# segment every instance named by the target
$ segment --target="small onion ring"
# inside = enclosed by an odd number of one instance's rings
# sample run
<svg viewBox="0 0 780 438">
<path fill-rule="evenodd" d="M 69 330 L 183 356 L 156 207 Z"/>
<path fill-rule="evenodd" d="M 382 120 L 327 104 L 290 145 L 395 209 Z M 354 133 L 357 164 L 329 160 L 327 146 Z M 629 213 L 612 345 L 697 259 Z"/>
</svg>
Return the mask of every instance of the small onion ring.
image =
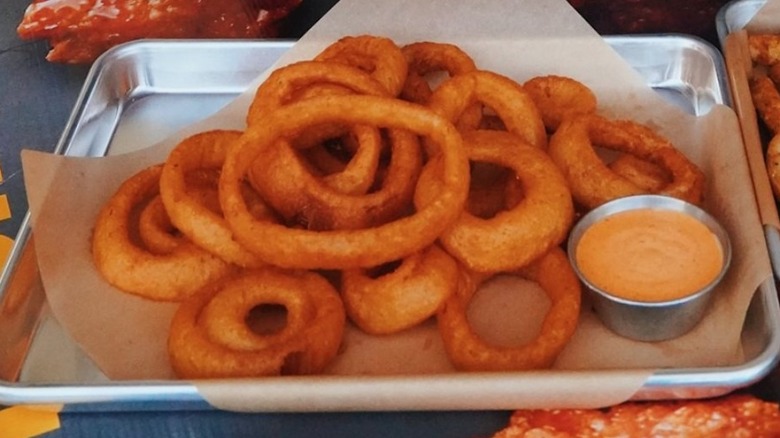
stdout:
<svg viewBox="0 0 780 438">
<path fill-rule="evenodd" d="M 574 208 L 566 180 L 551 159 L 542 151 L 526 143 L 513 134 L 503 131 L 476 130 L 463 133 L 463 138 L 471 161 L 497 165 L 512 171 L 522 187 L 523 199 L 509 210 L 501 211 L 491 218 L 483 219 L 464 211 L 456 222 L 441 234 L 439 240 L 445 249 L 468 268 L 478 272 L 497 272 L 517 269 L 542 255 L 565 239 L 574 217 Z M 436 168 L 428 165 L 420 177 L 415 195 L 415 205 L 419 208 L 435 199 L 437 190 Z"/>
<path fill-rule="evenodd" d="M 399 332 L 419 324 L 434 315 L 443 303 L 455 291 L 459 275 L 457 262 L 437 245 L 433 245 L 423 251 L 412 254 L 400 261 L 400 265 L 393 271 L 377 277 L 371 276 L 371 269 L 350 269 L 343 271 L 341 279 L 341 294 L 347 314 L 353 323 L 363 331 L 370 334 L 389 334 Z"/>
<path fill-rule="evenodd" d="M 268 115 L 267 125 L 247 130 L 225 160 L 219 184 L 220 201 L 224 214 L 239 241 L 262 258 L 279 266 L 306 269 L 336 269 L 377 266 L 398 259 L 431 245 L 441 232 L 456 220 L 465 203 L 469 184 L 469 169 L 467 155 L 460 136 L 453 125 L 426 108 L 395 99 L 361 95 L 316 97 L 282 107 Z M 265 148 L 276 147 L 279 139 L 304 127 L 326 122 L 372 125 L 406 129 L 426 137 L 439 146 L 443 159 L 442 189 L 436 201 L 408 216 L 371 228 L 355 230 L 338 230 L 321 232 L 288 228 L 282 225 L 257 220 L 251 216 L 241 195 L 240 186 L 249 166 Z"/>
<path fill-rule="evenodd" d="M 547 134 L 539 111 L 529 94 L 521 85 L 509 78 L 489 71 L 477 70 L 452 77 L 440 85 L 434 92 L 429 101 L 429 106 L 448 120 L 454 123 L 458 123 L 465 111 L 475 103 L 482 103 L 494 111 L 508 131 L 513 133 L 531 145 L 544 149 L 547 143 Z"/>
<path fill-rule="evenodd" d="M 398 96 L 407 77 L 408 65 L 401 50 L 394 41 L 388 38 L 369 35 L 343 37 L 327 47 L 313 59 L 317 61 L 325 61 L 350 65 L 366 71 L 378 82 L 382 85 L 390 96 Z"/>
<path fill-rule="evenodd" d="M 531 78 L 523 84 L 523 88 L 528 92 L 540 111 L 545 126 L 548 132 L 554 132 L 564 119 L 579 115 L 595 113 L 597 106 L 597 98 L 590 88 L 573 78 L 555 75 L 548 75 Z"/>
<path fill-rule="evenodd" d="M 143 170 L 126 180 L 103 207 L 95 223 L 92 238 L 92 256 L 97 269 L 108 283 L 123 291 L 153 300 L 164 301 L 179 301 L 189 296 L 205 285 L 232 272 L 233 266 L 189 242 L 182 242 L 169 253 L 160 255 L 152 253 L 132 239 L 132 226 L 130 222 L 134 211 L 158 193 L 162 165 L 156 165 Z"/>
<path fill-rule="evenodd" d="M 265 113 L 278 107 L 299 100 L 323 95 L 356 93 L 360 94 L 383 95 L 387 92 L 381 85 L 360 69 L 346 65 L 313 61 L 301 61 L 275 70 L 258 88 L 248 111 L 247 124 L 263 123 Z M 355 153 L 344 170 L 325 176 L 323 180 L 327 186 L 340 193 L 351 194 L 364 194 L 373 185 L 382 149 L 382 140 L 379 130 L 372 127 L 359 125 L 348 127 L 336 124 L 329 124 L 309 128 L 300 134 L 293 143 L 296 149 L 306 149 L 315 147 L 326 140 L 352 135 L 357 145 Z M 250 180 L 254 179 L 253 175 L 265 172 L 266 166 L 260 162 L 249 174 Z"/>
<path fill-rule="evenodd" d="M 467 318 L 468 306 L 481 282 L 464 272 L 458 291 L 445 304 L 437 315 L 438 326 L 448 357 L 457 369 L 468 371 L 510 371 L 549 368 L 574 334 L 578 322 L 581 303 L 581 286 L 564 252 L 558 247 L 554 247 L 547 253 L 517 274 L 526 279 L 537 282 L 550 298 L 551 306 L 542 323 L 538 336 L 530 343 L 517 347 L 502 347 L 490 345 L 480 338 L 472 329 Z"/>
<path fill-rule="evenodd" d="M 611 171 L 594 150 L 594 145 L 631 154 L 657 165 L 672 176 L 672 181 L 656 193 L 679 198 L 699 205 L 702 200 L 704 181 L 704 174 L 667 140 L 643 125 L 627 120 L 612 120 L 592 114 L 565 120 L 551 138 L 549 150 L 549 154 L 562 171 L 568 182 L 575 201 L 587 208 L 593 208 L 615 198 L 649 192 Z"/>
<path fill-rule="evenodd" d="M 191 379 L 202 378 L 247 377 L 287 374 L 312 374 L 321 372 L 337 354 L 341 344 L 346 317 L 338 293 L 329 282 L 317 274 L 308 272 L 289 273 L 268 268 L 260 270 L 250 270 L 208 285 L 196 295 L 181 304 L 172 318 L 168 341 L 168 349 L 172 367 L 179 377 Z M 291 324 L 278 333 L 265 336 L 257 334 L 245 327 L 237 332 L 226 333 L 219 325 L 227 321 L 228 329 L 243 325 L 244 317 L 252 308 L 265 304 L 282 304 L 288 311 L 288 320 Z M 228 338 L 228 344 L 238 344 L 239 349 L 232 349 L 220 342 Z M 217 318 L 215 323 L 201 325 L 202 319 Z M 218 340 L 212 339 L 208 333 L 217 331 Z M 213 297 L 218 300 L 214 308 L 210 308 Z M 232 313 L 239 308 L 242 313 Z M 224 310 L 231 314 L 221 314 Z"/>
<path fill-rule="evenodd" d="M 186 177 L 187 173 L 201 169 L 220 168 L 228 151 L 241 136 L 241 132 L 235 131 L 212 130 L 196 134 L 182 140 L 171 152 L 165 162 L 160 180 L 160 194 L 171 221 L 175 227 L 197 245 L 217 255 L 224 260 L 242 267 L 259 267 L 266 264 L 234 240 L 232 231 L 221 215 L 209 209 L 188 193 Z"/>
<path fill-rule="evenodd" d="M 361 196 L 340 193 L 327 186 L 303 164 L 299 157 L 286 141 L 280 141 L 272 148 L 267 148 L 261 152 L 250 169 L 252 185 L 280 215 L 311 230 L 344 229 L 356 229 L 374 226 L 397 218 L 404 214 L 410 205 L 416 182 L 422 163 L 419 141 L 416 136 L 405 130 L 390 129 L 388 134 L 392 149 L 389 165 L 381 185 L 377 190 Z"/>
</svg>

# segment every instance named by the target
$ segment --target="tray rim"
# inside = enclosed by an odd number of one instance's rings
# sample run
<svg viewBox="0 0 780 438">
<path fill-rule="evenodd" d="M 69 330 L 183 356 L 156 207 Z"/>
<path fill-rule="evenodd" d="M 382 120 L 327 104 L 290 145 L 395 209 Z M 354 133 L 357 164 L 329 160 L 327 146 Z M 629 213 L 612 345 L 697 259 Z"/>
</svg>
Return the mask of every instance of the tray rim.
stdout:
<svg viewBox="0 0 780 438">
<path fill-rule="evenodd" d="M 0 403 L 15 404 L 97 404 L 106 408 L 106 403 L 122 410 L 122 405 L 134 405 L 139 401 L 165 406 L 184 403 L 186 409 L 209 406 L 193 384 L 185 381 L 152 381 L 108 382 L 59 385 L 42 385 L 0 381 Z M 780 351 L 780 336 L 772 331 L 768 342 L 759 355 L 744 363 L 728 367 L 656 369 L 631 400 L 647 400 L 663 398 L 698 398 L 720 395 L 751 384 L 763 378 L 777 362 Z M 105 63 L 119 51 L 138 46 L 153 44 L 174 48 L 180 44 L 199 44 L 220 46 L 220 41 L 145 40 L 127 43 L 106 52 L 91 68 L 73 112 L 53 153 L 66 153 L 81 114 L 80 104 L 88 98 Z M 725 104 L 730 104 L 722 55 L 713 47 L 701 39 L 684 35 L 655 35 L 604 37 L 609 41 L 672 37 L 686 39 L 699 44 L 704 44 L 710 51 L 722 89 Z M 31 233 L 28 213 L 23 221 L 15 243 L 0 280 L 0 299 L 11 276 L 10 269 L 27 246 Z M 773 284 L 762 284 L 758 291 L 763 308 L 771 310 L 766 315 L 774 327 L 780 327 L 780 313 L 771 309 L 780 309 Z M 269 44 L 293 44 L 294 41 L 241 41 L 229 40 L 230 44 L 264 45 Z M 488 376 L 512 381 L 506 377 L 521 377 L 526 373 L 492 373 Z M 328 381 L 354 380 L 355 376 L 328 376 Z M 422 376 L 428 379 L 450 379 L 453 374 Z M 610 374 L 635 370 L 600 370 L 596 373 Z M 467 407 L 446 407 L 442 409 L 471 409 Z M 339 410 L 351 410 L 348 405 Z M 410 376 L 400 376 L 406 380 Z"/>
</svg>

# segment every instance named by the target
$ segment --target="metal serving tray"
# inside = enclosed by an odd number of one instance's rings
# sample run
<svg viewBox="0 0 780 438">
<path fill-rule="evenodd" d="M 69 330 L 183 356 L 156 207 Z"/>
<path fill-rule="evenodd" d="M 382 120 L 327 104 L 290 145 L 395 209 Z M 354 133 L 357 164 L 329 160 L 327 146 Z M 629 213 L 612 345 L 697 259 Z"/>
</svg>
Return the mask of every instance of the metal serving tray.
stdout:
<svg viewBox="0 0 780 438">
<path fill-rule="evenodd" d="M 261 72 L 292 46 L 293 42 L 148 41 L 131 43 L 111 50 L 94 65 L 56 152 L 76 156 L 99 156 L 116 152 L 111 148 L 131 134 L 142 144 L 149 144 L 210 115 L 234 98 Z M 47 309 L 32 250 L 33 239 L 25 219 L 0 284 L 0 404 L 65 404 L 83 410 L 167 409 L 197 409 L 210 407 L 192 383 L 181 381 L 110 381 L 101 375 L 63 333 Z M 289 398 L 321 399 L 321 403 L 312 403 L 312 410 L 350 411 L 359 410 L 388 410 L 507 409 L 513 407 L 499 401 L 511 399 L 513 379 L 522 378 L 522 373 L 498 379 L 483 375 L 404 377 L 371 378 L 329 377 L 320 385 L 290 385 Z M 650 85 L 672 102 L 694 114 L 705 114 L 714 104 L 730 104 L 722 59 L 717 49 L 698 39 L 681 36 L 607 37 L 607 41 L 646 78 Z M 659 370 L 650 376 L 633 399 L 695 398 L 721 395 L 759 380 L 773 369 L 780 347 L 778 306 L 774 282 L 768 281 L 754 294 L 742 336 L 747 361 L 734 367 Z M 418 405 L 421 395 L 437 387 L 452 386 L 456 379 L 461 397 L 451 397 L 434 404 Z M 288 405 L 270 400 L 267 410 L 286 410 Z M 355 393 L 345 394 L 337 388 L 348 379 Z M 622 370 L 606 370 L 600 375 L 607 379 L 621 374 Z M 390 389 L 394 397 L 375 397 Z M 369 406 L 357 401 L 374 400 Z"/>
<path fill-rule="evenodd" d="M 742 70 L 749 68 L 750 60 L 740 58 L 749 57 L 747 51 L 739 50 L 740 40 L 729 41 L 729 36 L 743 30 L 760 9 L 766 4 L 766 0 L 734 0 L 725 5 L 716 16 L 716 25 L 718 36 L 729 66 L 728 76 L 737 111 L 742 127 L 745 144 L 750 156 L 751 148 L 756 148 L 752 156 L 754 183 L 759 201 L 762 219 L 765 224 L 765 234 L 772 264 L 776 277 L 780 280 L 780 224 L 778 204 L 773 196 L 764 165 L 765 144 L 768 140 L 759 131 L 747 80 L 748 72 Z"/>
</svg>

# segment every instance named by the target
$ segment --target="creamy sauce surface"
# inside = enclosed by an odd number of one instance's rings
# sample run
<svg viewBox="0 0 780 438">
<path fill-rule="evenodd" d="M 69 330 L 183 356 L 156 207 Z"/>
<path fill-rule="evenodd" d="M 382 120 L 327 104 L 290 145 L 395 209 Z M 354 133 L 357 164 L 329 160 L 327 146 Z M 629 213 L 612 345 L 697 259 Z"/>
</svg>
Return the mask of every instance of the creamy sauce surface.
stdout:
<svg viewBox="0 0 780 438">
<path fill-rule="evenodd" d="M 696 292 L 716 278 L 720 271 L 723 261 L 723 250 L 715 234 L 703 223 L 681 212 L 658 210 L 648 208 L 614 214 L 594 224 L 586 230 L 577 246 L 575 257 L 581 273 L 594 285 L 616 296 L 631 300 L 651 302 L 677 299 Z"/>
</svg>

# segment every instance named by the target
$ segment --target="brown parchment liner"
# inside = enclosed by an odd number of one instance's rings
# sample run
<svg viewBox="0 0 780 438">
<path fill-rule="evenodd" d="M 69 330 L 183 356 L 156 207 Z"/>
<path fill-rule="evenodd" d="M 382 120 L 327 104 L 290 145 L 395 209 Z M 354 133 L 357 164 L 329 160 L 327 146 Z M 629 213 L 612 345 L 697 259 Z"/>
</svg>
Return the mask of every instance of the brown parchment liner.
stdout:
<svg viewBox="0 0 780 438">
<path fill-rule="evenodd" d="M 551 370 L 520 373 L 457 373 L 448 363 L 432 322 L 398 335 L 376 338 L 350 328 L 345 337 L 343 351 L 324 376 L 271 378 L 237 381 L 195 382 L 201 394 L 216 407 L 237 410 L 418 409 L 445 408 L 478 409 L 575 406 L 592 407 L 611 405 L 629 399 L 657 368 L 724 367 L 744 362 L 740 339 L 746 310 L 754 292 L 771 272 L 736 114 L 722 105 L 703 117 L 691 116 L 662 100 L 563 0 L 540 2 L 475 2 L 342 0 L 279 61 L 278 65 L 309 58 L 342 35 L 369 33 L 388 36 L 400 44 L 423 40 L 452 42 L 469 52 L 481 68 L 497 71 L 521 82 L 538 74 L 560 74 L 574 77 L 591 87 L 599 97 L 599 111 L 610 117 L 630 118 L 651 126 L 672 140 L 708 177 L 705 208 L 719 219 L 731 236 L 734 255 L 730 271 L 716 291 L 706 318 L 691 332 L 675 340 L 656 343 L 633 342 L 615 335 L 603 327 L 585 300 L 577 332 Z M 23 151 L 23 163 L 40 267 L 49 305 L 59 323 L 112 381 L 173 379 L 165 349 L 168 324 L 176 305 L 154 303 L 124 294 L 106 285 L 93 268 L 89 253 L 90 230 L 99 209 L 123 180 L 142 167 L 164 160 L 167 152 L 183 136 L 214 127 L 241 128 L 252 89 L 216 115 L 160 143 L 136 152 L 102 158 L 71 158 L 31 151 Z M 480 293 L 470 312 L 475 326 L 488 330 L 492 339 L 528 339 L 546 308 L 545 296 L 533 285 L 524 284 L 519 291 L 513 278 L 497 278 Z M 508 324 L 498 323 L 500 310 L 509 321 L 521 314 L 527 323 L 512 335 Z"/>
</svg>

